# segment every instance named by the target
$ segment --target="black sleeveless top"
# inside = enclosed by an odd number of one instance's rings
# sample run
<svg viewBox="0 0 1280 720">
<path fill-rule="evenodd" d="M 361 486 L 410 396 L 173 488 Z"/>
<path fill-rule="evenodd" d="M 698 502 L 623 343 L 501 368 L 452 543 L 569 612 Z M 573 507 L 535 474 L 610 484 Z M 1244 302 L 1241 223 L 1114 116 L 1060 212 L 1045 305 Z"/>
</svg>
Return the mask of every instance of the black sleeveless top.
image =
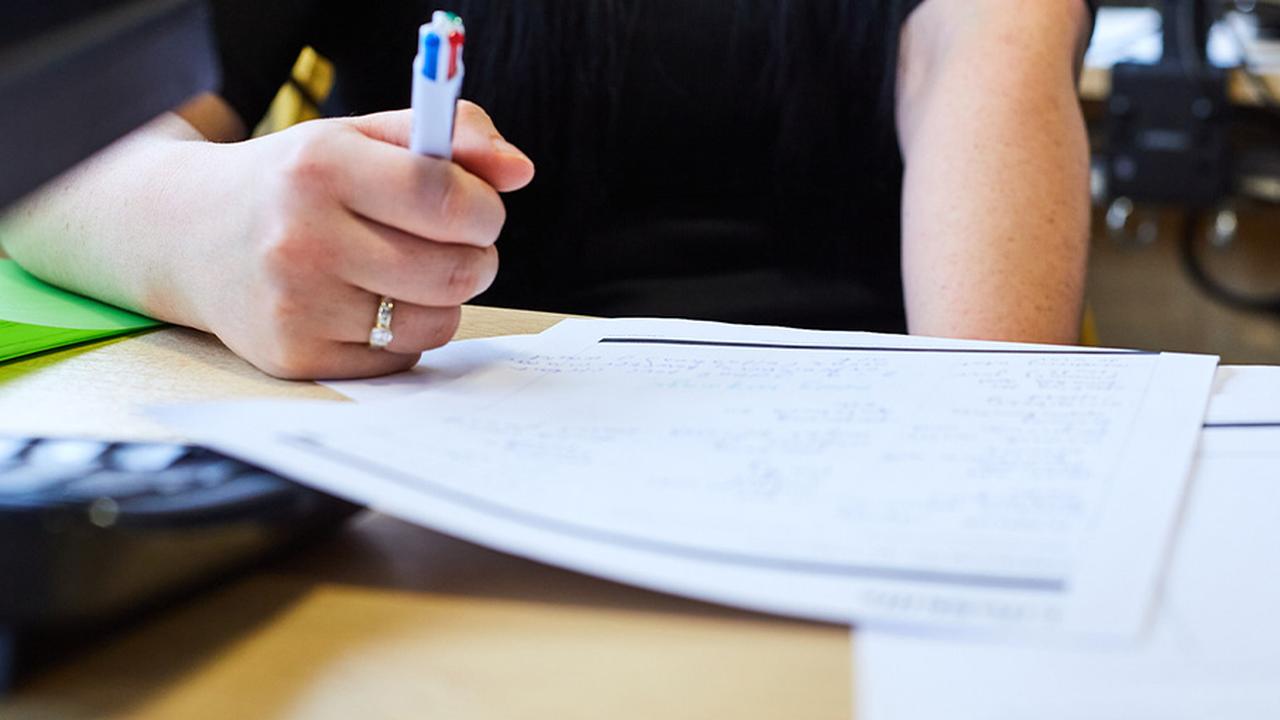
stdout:
<svg viewBox="0 0 1280 720">
<path fill-rule="evenodd" d="M 442 4 L 461 13 L 468 28 L 464 96 L 481 101 L 506 137 L 529 153 L 539 169 L 532 186 L 507 197 L 509 222 L 499 241 L 501 268 L 497 281 L 478 303 L 587 314 L 675 316 L 808 327 L 900 331 L 905 329 L 899 254 L 902 164 L 895 136 L 892 94 L 899 28 L 920 0 L 583 0 L 461 0 Z M 301 47 L 309 44 L 336 64 L 336 85 L 325 111 L 353 115 L 407 106 L 417 27 L 439 5 L 412 0 L 353 3 L 310 0 L 213 0 L 215 25 L 224 67 L 223 95 L 249 125 L 262 115 Z"/>
</svg>

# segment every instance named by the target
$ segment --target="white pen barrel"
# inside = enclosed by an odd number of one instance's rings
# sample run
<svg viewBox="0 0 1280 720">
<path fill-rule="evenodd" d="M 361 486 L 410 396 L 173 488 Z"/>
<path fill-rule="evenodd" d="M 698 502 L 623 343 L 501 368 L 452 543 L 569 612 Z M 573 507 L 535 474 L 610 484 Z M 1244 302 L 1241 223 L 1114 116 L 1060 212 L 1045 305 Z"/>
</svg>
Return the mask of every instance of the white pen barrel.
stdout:
<svg viewBox="0 0 1280 720">
<path fill-rule="evenodd" d="M 459 82 L 433 83 L 426 80 L 416 71 L 412 93 L 413 116 L 410 149 L 416 153 L 444 159 L 452 159 L 452 139 Z"/>
<path fill-rule="evenodd" d="M 435 11 L 431 22 L 420 26 L 418 36 L 418 52 L 413 64 L 412 103 L 413 115 L 411 128 L 410 149 L 415 153 L 451 160 L 453 134 L 457 100 L 460 94 L 464 70 L 461 53 L 466 33 L 460 18 L 447 12 Z"/>
</svg>

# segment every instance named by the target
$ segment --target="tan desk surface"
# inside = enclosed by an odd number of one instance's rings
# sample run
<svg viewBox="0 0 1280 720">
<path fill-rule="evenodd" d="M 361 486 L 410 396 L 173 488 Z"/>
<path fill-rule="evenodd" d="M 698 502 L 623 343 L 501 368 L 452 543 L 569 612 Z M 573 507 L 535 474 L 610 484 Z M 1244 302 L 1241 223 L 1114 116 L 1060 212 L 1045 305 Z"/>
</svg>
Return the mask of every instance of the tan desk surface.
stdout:
<svg viewBox="0 0 1280 720">
<path fill-rule="evenodd" d="M 496 553 L 382 516 L 366 513 L 329 541 L 143 621 L 24 682 L 0 707 L 4 720 L 60 718 L 450 718 L 841 718 L 852 716 L 850 635 L 844 628 L 779 620 L 636 590 Z M 336 394 L 312 384 L 275 381 L 245 364 L 211 338 L 186 330 L 169 329 L 0 366 L 0 432 L 166 437 L 167 433 L 139 413 L 147 404 L 238 397 L 284 396 L 338 399 Z M 461 338 L 538 331 L 558 321 L 558 316 L 471 307 L 465 311 Z"/>
</svg>

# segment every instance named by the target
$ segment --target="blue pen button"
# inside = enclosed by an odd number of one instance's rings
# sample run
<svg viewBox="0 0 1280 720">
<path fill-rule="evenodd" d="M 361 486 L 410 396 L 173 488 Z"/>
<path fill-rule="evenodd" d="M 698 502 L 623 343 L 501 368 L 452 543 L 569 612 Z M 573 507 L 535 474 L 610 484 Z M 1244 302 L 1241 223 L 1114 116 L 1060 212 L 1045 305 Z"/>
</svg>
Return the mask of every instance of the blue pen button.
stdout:
<svg viewBox="0 0 1280 720">
<path fill-rule="evenodd" d="M 440 37 L 434 33 L 427 34 L 424 44 L 424 52 L 423 75 L 430 80 L 437 80 L 439 60 L 439 53 L 441 42 Z"/>
</svg>

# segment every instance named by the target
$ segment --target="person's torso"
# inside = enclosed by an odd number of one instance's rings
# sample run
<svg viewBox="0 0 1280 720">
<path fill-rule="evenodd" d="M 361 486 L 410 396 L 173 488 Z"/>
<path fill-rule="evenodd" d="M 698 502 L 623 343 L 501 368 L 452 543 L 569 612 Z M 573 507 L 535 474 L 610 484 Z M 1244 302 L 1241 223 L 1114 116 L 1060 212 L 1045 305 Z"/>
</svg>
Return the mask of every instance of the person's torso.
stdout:
<svg viewBox="0 0 1280 720">
<path fill-rule="evenodd" d="M 509 221 L 499 245 L 503 264 L 499 279 L 480 302 L 601 315 L 669 315 L 802 326 L 900 330 L 904 324 L 898 255 L 901 170 L 892 124 L 887 11 L 877 2 L 784 3 L 735 0 L 613 0 L 569 11 L 563 0 L 529 0 L 517 18 L 506 2 L 474 0 L 459 7 L 468 28 L 466 96 L 481 101 L 508 139 L 528 151 L 539 169 L 533 185 L 508 197 Z M 415 26 L 434 7 L 424 2 L 359 3 L 329 15 L 314 44 L 338 69 L 331 111 L 362 113 L 407 106 Z M 866 31 L 853 40 L 838 27 L 842 13 L 862 13 Z"/>
</svg>

